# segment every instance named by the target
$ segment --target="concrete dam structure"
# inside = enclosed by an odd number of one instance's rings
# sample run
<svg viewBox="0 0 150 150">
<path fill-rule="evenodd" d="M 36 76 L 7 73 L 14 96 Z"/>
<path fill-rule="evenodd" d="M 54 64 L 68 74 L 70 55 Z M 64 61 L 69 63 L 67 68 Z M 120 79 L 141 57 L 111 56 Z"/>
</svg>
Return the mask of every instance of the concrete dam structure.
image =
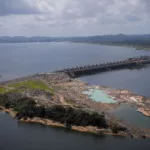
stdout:
<svg viewBox="0 0 150 150">
<path fill-rule="evenodd" d="M 150 64 L 150 56 L 140 56 L 138 57 L 131 58 L 121 61 L 111 62 L 99 64 L 92 65 L 80 66 L 73 68 L 64 69 L 56 71 L 57 72 L 63 72 L 67 74 L 71 77 L 73 78 L 78 77 L 84 76 L 85 75 L 89 75 L 102 72 L 107 71 L 121 69 L 129 68 L 130 69 L 134 68 L 143 67 L 147 64 Z"/>
</svg>

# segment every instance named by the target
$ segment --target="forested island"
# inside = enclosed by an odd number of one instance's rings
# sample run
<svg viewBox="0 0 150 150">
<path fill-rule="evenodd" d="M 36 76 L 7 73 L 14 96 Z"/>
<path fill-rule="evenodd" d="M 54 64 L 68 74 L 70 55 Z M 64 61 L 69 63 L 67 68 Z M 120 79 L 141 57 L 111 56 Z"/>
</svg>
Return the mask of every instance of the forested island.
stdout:
<svg viewBox="0 0 150 150">
<path fill-rule="evenodd" d="M 95 86 L 91 86 L 79 80 L 70 78 L 67 74 L 63 73 L 40 73 L 42 74 L 37 74 L 1 83 L 0 86 L 0 107 L 2 111 L 8 112 L 14 117 L 20 121 L 29 122 L 34 122 L 52 126 L 65 128 L 68 130 L 73 130 L 83 132 L 93 133 L 99 135 L 107 135 L 105 134 L 113 135 L 128 136 L 132 137 L 145 138 L 150 136 L 149 130 L 137 128 L 133 126 L 127 125 L 108 113 L 108 111 L 117 107 L 122 103 L 126 102 L 140 109 L 144 113 L 149 106 L 149 100 L 145 101 L 144 97 L 136 95 L 126 90 L 117 90 L 106 87 Z M 91 89 L 98 89 L 106 93 L 111 97 L 113 97 L 116 101 L 116 103 L 112 104 L 96 102 L 91 100 L 87 95 L 83 94 L 83 91 L 87 91 Z"/>
</svg>

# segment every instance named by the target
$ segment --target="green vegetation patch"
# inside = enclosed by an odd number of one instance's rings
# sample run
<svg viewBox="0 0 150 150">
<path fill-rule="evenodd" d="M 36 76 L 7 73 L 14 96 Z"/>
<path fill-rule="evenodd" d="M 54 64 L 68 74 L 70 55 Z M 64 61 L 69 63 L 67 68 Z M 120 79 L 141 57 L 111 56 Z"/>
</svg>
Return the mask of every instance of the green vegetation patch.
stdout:
<svg viewBox="0 0 150 150">
<path fill-rule="evenodd" d="M 7 88 L 3 87 L 0 86 L 0 94 L 2 94 L 6 92 L 7 90 Z"/>
<path fill-rule="evenodd" d="M 13 91 L 23 91 L 27 89 L 31 90 L 35 89 L 44 90 L 50 92 L 52 95 L 54 91 L 54 90 L 44 83 L 42 81 L 28 80 L 29 81 L 25 81 L 14 84 L 10 84 L 7 86 L 13 88 Z"/>
</svg>

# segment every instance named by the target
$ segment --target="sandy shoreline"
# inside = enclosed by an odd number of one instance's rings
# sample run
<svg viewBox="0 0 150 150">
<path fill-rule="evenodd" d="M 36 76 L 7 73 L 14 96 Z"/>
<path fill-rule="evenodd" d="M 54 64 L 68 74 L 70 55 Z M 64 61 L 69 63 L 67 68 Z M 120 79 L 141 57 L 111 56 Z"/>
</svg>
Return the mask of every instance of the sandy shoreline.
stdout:
<svg viewBox="0 0 150 150">
<path fill-rule="evenodd" d="M 29 123 L 36 123 L 44 125 L 51 127 L 58 128 L 60 128 L 72 131 L 84 133 L 96 135 L 103 136 L 119 136 L 124 137 L 139 138 L 150 138 L 150 135 L 148 134 L 144 134 L 144 137 L 143 136 L 142 134 L 135 135 L 133 134 L 128 134 L 125 132 L 113 133 L 108 127 L 108 129 L 93 127 L 95 126 L 74 126 L 74 124 L 71 128 L 71 129 L 66 128 L 65 124 L 60 123 L 49 119 L 45 119 L 37 117 L 33 117 L 35 118 L 30 118 L 17 120 L 20 122 Z M 8 113 L 11 117 L 15 118 L 15 117 L 17 113 L 18 112 L 16 112 L 11 109 L 7 109 L 2 106 L 0 106 L 0 112 L 3 112 Z"/>
<path fill-rule="evenodd" d="M 10 114 L 10 116 L 14 118 L 15 117 L 17 112 L 16 112 L 11 109 L 7 109 L 2 106 L 0 106 L 0 112 L 4 112 Z"/>
<path fill-rule="evenodd" d="M 71 131 L 74 131 L 79 132 L 92 134 L 99 135 L 105 135 L 120 136 L 126 137 L 128 136 L 124 133 L 121 133 L 115 134 L 110 131 L 111 130 L 105 129 L 98 129 L 97 127 L 91 126 L 84 126 L 86 127 L 80 126 L 72 126 L 71 129 Z M 65 125 L 66 124 L 64 124 L 57 122 L 54 121 L 49 119 L 44 119 L 36 117 L 32 118 L 31 120 L 31 118 L 23 119 L 18 120 L 18 121 L 26 123 L 37 123 L 52 127 L 58 128 L 62 128 L 67 129 Z M 2 106 L 0 106 L 0 112 L 4 112 L 10 114 L 11 117 L 15 118 L 16 112 L 11 109 L 7 109 Z"/>
<path fill-rule="evenodd" d="M 98 129 L 97 127 L 89 126 L 84 126 L 86 127 L 80 126 L 72 126 L 71 131 L 75 131 L 85 133 L 89 133 L 99 135 L 106 135 L 121 136 L 126 137 L 127 135 L 122 133 L 121 135 L 121 133 L 115 134 L 106 129 Z M 18 121 L 20 121 L 28 123 L 39 123 L 47 126 L 54 127 L 64 128 L 67 129 L 64 124 L 62 124 L 58 122 L 53 121 L 53 120 L 46 119 L 36 118 L 37 117 L 30 119 L 29 118 L 26 120 L 22 119 Z"/>
</svg>

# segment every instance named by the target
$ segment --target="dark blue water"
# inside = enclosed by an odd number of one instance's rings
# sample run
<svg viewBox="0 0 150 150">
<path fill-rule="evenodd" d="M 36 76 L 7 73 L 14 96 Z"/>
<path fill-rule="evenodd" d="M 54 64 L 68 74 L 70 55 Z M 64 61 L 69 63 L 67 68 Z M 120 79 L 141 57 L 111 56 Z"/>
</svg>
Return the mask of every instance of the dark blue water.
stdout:
<svg viewBox="0 0 150 150">
<path fill-rule="evenodd" d="M 142 55 L 150 55 L 150 52 L 142 51 L 138 51 L 132 48 L 115 47 L 109 46 L 104 46 L 89 44 L 66 43 L 28 43 L 26 44 L 0 44 L 0 73 L 2 76 L 1 81 L 10 79 L 15 78 L 19 76 L 24 76 L 30 74 L 41 72 L 49 72 L 58 69 L 80 65 L 85 65 L 111 61 L 122 60 L 130 57 Z M 116 73 L 115 76 L 117 75 Z"/>
<path fill-rule="evenodd" d="M 30 43 L 26 44 L 0 44 L 0 75 L 2 75 L 0 81 L 12 79 L 19 77 L 41 72 L 48 72 L 63 68 L 76 66 L 79 65 L 85 65 L 125 59 L 131 57 L 142 55 L 150 55 L 150 52 L 142 51 L 137 51 L 132 48 L 116 47 L 85 44 L 69 43 Z M 104 137 L 100 137 L 90 136 L 85 134 L 68 132 L 61 130 L 51 128 L 40 125 L 30 124 L 21 124 L 12 119 L 8 115 L 2 114 L 0 116 L 0 150 L 44 150 L 50 150 L 48 149 L 57 150 L 61 149 L 72 150 L 78 149 L 85 150 L 94 150 L 98 149 L 107 150 L 125 150 L 129 149 L 134 150 L 147 149 L 150 145 L 150 140 L 133 140 L 125 138 L 118 138 L 110 136 Z M 91 76 L 87 76 L 82 78 L 81 79 L 89 83 L 94 84 L 110 86 L 114 88 L 122 88 L 129 89 L 136 93 L 146 96 L 150 96 L 150 82 L 149 77 L 150 71 L 150 67 L 139 70 L 124 70 L 109 72 L 104 73 Z"/>
<path fill-rule="evenodd" d="M 148 150 L 148 147 L 150 147 L 150 141 L 148 138 L 147 140 L 131 139 L 126 138 L 109 136 L 103 137 L 98 137 L 93 135 L 89 135 L 80 133 L 72 132 L 68 132 L 62 129 L 57 129 L 45 126 L 39 124 L 19 123 L 6 114 L 0 113 L 0 150 L 100 150 L 98 149 L 105 150 Z"/>
</svg>

